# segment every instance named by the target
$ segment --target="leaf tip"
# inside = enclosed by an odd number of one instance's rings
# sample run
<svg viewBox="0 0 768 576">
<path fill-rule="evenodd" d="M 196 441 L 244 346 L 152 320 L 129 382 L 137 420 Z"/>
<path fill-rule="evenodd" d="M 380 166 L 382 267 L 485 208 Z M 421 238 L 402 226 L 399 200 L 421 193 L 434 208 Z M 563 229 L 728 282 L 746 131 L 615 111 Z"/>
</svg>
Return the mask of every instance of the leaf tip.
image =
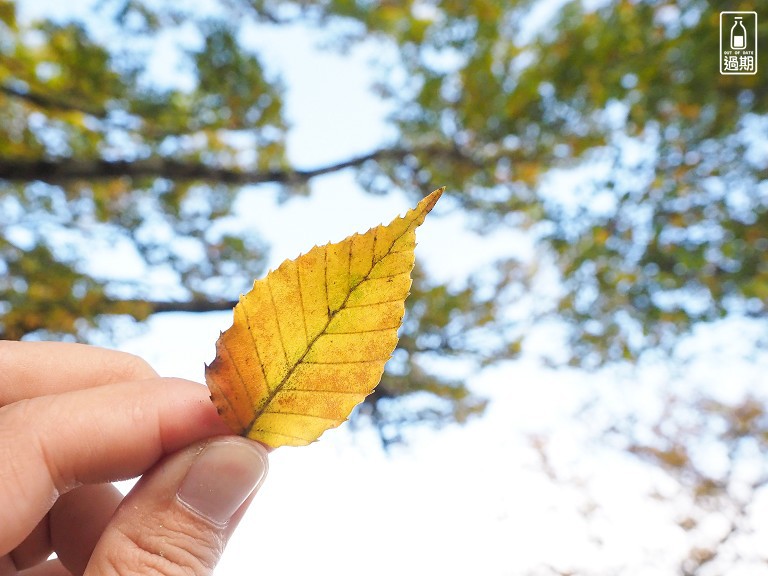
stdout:
<svg viewBox="0 0 768 576">
<path fill-rule="evenodd" d="M 430 212 L 442 195 L 446 187 L 444 186 L 435 190 L 421 200 L 413 211 L 418 214 L 419 220 L 423 221 L 424 217 Z"/>
<path fill-rule="evenodd" d="M 431 210 L 440 198 L 445 190 L 446 190 L 446 186 L 442 186 L 429 194 L 424 200 L 428 200 L 426 210 L 427 212 Z"/>
</svg>

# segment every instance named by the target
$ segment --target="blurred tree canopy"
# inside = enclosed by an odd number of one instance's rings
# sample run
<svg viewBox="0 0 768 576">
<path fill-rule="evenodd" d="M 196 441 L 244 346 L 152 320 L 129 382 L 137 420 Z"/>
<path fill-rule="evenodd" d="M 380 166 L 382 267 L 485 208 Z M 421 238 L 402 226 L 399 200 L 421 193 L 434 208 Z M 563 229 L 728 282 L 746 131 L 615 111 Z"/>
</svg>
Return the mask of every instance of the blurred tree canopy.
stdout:
<svg viewBox="0 0 768 576">
<path fill-rule="evenodd" d="M 99 0 L 89 21 L 20 21 L 16 2 L 0 1 L 0 338 L 86 338 L 118 315 L 142 320 L 157 312 L 225 310 L 262 273 L 267 242 L 254 231 L 235 226 L 235 203 L 245 186 L 279 185 L 284 198 L 311 192 L 314 177 L 350 169 L 366 191 L 380 194 L 399 188 L 416 199 L 442 184 L 476 230 L 519 228 L 535 238 L 538 261 L 550 264 L 550 288 L 537 294 L 537 269 L 510 255 L 487 273 L 447 287 L 417 269 L 399 351 L 364 410 L 384 430 L 412 421 L 460 422 L 486 405 L 461 382 L 432 372 L 432 358 L 456 357 L 482 365 L 518 356 L 531 326 L 555 318 L 567 335 L 565 363 L 590 368 L 635 361 L 648 351 L 669 352 L 697 327 L 730 317 L 765 320 L 768 298 L 768 59 L 761 56 L 756 76 L 722 76 L 718 60 L 720 3 L 703 1 L 627 0 L 540 2 L 513 0 L 368 2 L 361 0 L 220 0 L 212 10 L 194 10 L 175 1 Z M 284 105 L 287 86 L 242 39 L 260 27 L 275 29 L 295 24 L 322 31 L 327 40 L 317 49 L 344 52 L 362 41 L 380 43 L 383 55 L 374 92 L 394 109 L 388 121 L 395 137 L 360 155 L 309 168 L 292 164 L 285 149 L 290 129 Z M 698 470 L 678 424 L 658 427 L 642 442 L 629 430 L 625 449 L 674 474 L 714 510 L 729 493 L 728 483 Z M 764 400 L 752 395 L 732 406 L 701 397 L 681 411 L 710 419 L 684 431 L 693 439 L 705 428 L 735 456 L 747 438 L 764 457 L 768 451 L 768 426 Z M 182 30 L 200 40 L 194 47 L 180 47 L 188 83 L 175 87 L 159 85 L 148 72 L 150 40 Z M 94 264 L 94 253 L 136 261 L 142 273 L 125 277 Z M 699 549 L 681 573 L 692 574 L 713 559 Z M 768 474 L 753 480 L 748 495 L 768 483 Z M 768 40 L 768 19 L 759 18 L 759 37 Z M 731 2 L 728 10 L 754 10 L 752 3 Z M 764 323 L 755 345 L 767 343 Z M 94 22 L 112 32 L 96 34 Z"/>
<path fill-rule="evenodd" d="M 262 270 L 265 245 L 257 235 L 230 227 L 234 203 L 244 185 L 280 184 L 286 196 L 307 193 L 313 177 L 345 169 L 355 170 L 363 187 L 374 193 L 400 188 L 417 197 L 443 183 L 477 226 L 527 228 L 558 270 L 558 288 L 550 306 L 538 306 L 529 321 L 552 315 L 567 325 L 570 363 L 589 367 L 640 356 L 648 348 L 669 349 L 696 324 L 735 314 L 763 318 L 768 300 L 768 183 L 765 63 L 756 76 L 722 76 L 717 73 L 718 11 L 706 2 L 610 1 L 595 7 L 567 1 L 548 18 L 534 16 L 537 3 L 520 1 L 366 3 L 341 0 L 302 2 L 228 0 L 203 17 L 174 3 L 133 0 L 102 0 L 93 17 L 114 28 L 113 42 L 96 41 L 91 21 L 18 21 L 15 2 L 0 2 L 0 335 L 4 338 L 72 335 L 81 338 L 114 314 L 142 319 L 161 310 L 225 310 Z M 343 51 L 356 42 L 372 40 L 393 48 L 398 59 L 382 67 L 376 94 L 395 103 L 390 121 L 398 138 L 362 155 L 309 169 L 291 165 L 286 154 L 285 86 L 239 38 L 252 26 L 278 27 L 297 23 L 329 31 L 328 49 Z M 530 294 L 531 274 L 510 257 L 493 282 L 446 288 L 419 276 L 411 298 L 401 358 L 370 405 L 422 389 L 443 399 L 417 418 L 456 419 L 483 408 L 460 384 L 430 376 L 420 359 L 431 354 L 463 356 L 486 362 L 516 355 L 530 322 L 502 322 L 502 309 Z M 183 27 L 199 35 L 200 46 L 183 50 L 189 87 L 161 88 L 147 74 L 146 40 Z M 89 253 L 101 246 L 139 257 L 144 273 L 140 278 L 109 277 L 89 265 Z M 176 281 L 176 290 L 158 288 L 160 277 Z"/>
<path fill-rule="evenodd" d="M 768 169 L 765 62 L 756 76 L 720 76 L 716 56 L 719 36 L 717 7 L 699 0 L 683 2 L 614 0 L 592 7 L 567 1 L 548 17 L 536 15 L 537 2 L 516 1 L 366 3 L 346 0 L 308 1 L 226 0 L 211 14 L 200 15 L 169 2 L 101 0 L 93 17 L 114 29 L 109 42 L 97 41 L 92 22 L 56 21 L 19 22 L 15 2 L 0 2 L 0 334 L 4 338 L 73 336 L 81 339 L 112 315 L 128 315 L 140 320 L 155 312 L 225 310 L 262 270 L 265 244 L 256 234 L 231 227 L 234 203 L 244 185 L 279 184 L 287 195 L 308 193 L 314 176 L 353 169 L 365 190 L 381 193 L 398 187 L 417 197 L 443 183 L 477 226 L 526 228 L 559 272 L 550 305 L 531 306 L 528 321 L 510 322 L 501 310 L 531 297 L 532 273 L 510 256 L 493 278 L 445 288 L 419 275 L 411 297 L 400 357 L 369 404 L 378 418 L 389 400 L 418 391 L 428 391 L 436 402 L 413 418 L 460 419 L 484 406 L 462 384 L 430 375 L 422 360 L 436 353 L 488 362 L 517 355 L 530 323 L 552 315 L 567 326 L 570 364 L 592 367 L 637 358 L 647 349 L 669 349 L 696 325 L 733 314 L 764 319 L 768 300 Z M 365 154 L 309 169 L 293 166 L 286 155 L 285 86 L 239 38 L 253 26 L 279 27 L 298 23 L 329 32 L 325 49 L 344 51 L 356 42 L 375 41 L 390 47 L 397 60 L 382 67 L 375 93 L 395 104 L 390 122 L 398 137 Z M 183 49 L 189 87 L 161 87 L 147 74 L 146 40 L 183 27 L 199 36 L 199 47 Z M 89 254 L 105 248 L 140 259 L 143 275 L 129 278 L 108 276 L 89 263 Z"/>
</svg>

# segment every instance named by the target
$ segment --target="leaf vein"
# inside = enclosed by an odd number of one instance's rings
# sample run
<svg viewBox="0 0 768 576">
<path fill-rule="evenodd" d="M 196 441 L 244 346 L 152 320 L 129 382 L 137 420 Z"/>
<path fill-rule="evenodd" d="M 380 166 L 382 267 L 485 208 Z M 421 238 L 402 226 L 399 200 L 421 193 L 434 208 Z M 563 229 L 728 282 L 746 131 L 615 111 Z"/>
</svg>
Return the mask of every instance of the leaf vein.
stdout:
<svg viewBox="0 0 768 576">
<path fill-rule="evenodd" d="M 323 252 L 324 272 L 323 276 L 324 282 L 324 287 L 326 299 L 327 314 L 328 318 L 332 318 L 332 313 L 331 309 L 329 289 L 328 276 L 328 247 L 327 245 L 323 247 Z"/>
<path fill-rule="evenodd" d="M 246 326 L 252 342 L 258 364 L 262 374 L 267 390 L 271 391 L 270 385 L 263 362 L 262 362 L 255 334 L 256 332 L 251 325 L 246 305 L 246 299 L 244 298 L 240 300 L 239 304 L 242 308 L 245 319 Z M 253 398 L 251 398 L 251 405 L 254 406 Z"/>
<path fill-rule="evenodd" d="M 352 335 L 368 333 L 383 332 L 399 329 L 399 322 L 398 325 L 389 327 L 372 329 L 361 330 L 345 331 L 330 331 L 326 332 L 326 335 Z"/>
<path fill-rule="evenodd" d="M 367 276 L 356 285 L 355 288 L 364 283 L 367 282 L 380 279 L 384 279 L 393 278 L 399 276 L 408 275 L 410 271 L 406 271 L 394 273 L 382 276 L 371 277 Z"/>
<path fill-rule="evenodd" d="M 347 263 L 346 280 L 347 285 L 349 285 L 351 280 L 352 258 L 352 252 L 353 244 L 352 237 L 350 237 L 346 240 L 349 246 L 347 257 Z M 350 291 L 354 289 L 354 287 L 350 287 Z"/>
<path fill-rule="evenodd" d="M 332 361 L 323 362 L 313 361 L 304 361 L 303 364 L 314 365 L 335 365 L 354 364 L 371 363 L 385 361 L 389 360 L 390 356 L 385 357 L 387 358 L 379 358 L 359 360 Z"/>
<path fill-rule="evenodd" d="M 310 418 L 327 421 L 338 422 L 340 421 L 340 419 L 317 415 L 309 414 L 298 412 L 287 411 L 271 410 L 266 410 L 261 414 L 270 414 L 290 416 L 294 416 Z"/>
<path fill-rule="evenodd" d="M 371 256 L 371 264 L 368 272 L 366 275 L 366 279 L 370 273 L 377 262 L 376 257 L 376 248 L 378 240 L 378 235 L 380 227 L 378 225 L 374 230 L 374 234 L 372 251 Z"/>
<path fill-rule="evenodd" d="M 313 438 L 308 438 L 301 436 L 293 435 L 266 429 L 262 428 L 253 428 L 252 431 L 255 432 L 262 432 L 266 434 L 280 436 L 284 437 L 303 441 L 310 442 L 314 440 Z"/>
<path fill-rule="evenodd" d="M 278 334 L 285 361 L 286 367 L 289 362 L 282 329 L 280 323 L 280 316 L 278 311 L 276 305 L 273 294 L 270 280 L 270 276 L 268 274 L 267 279 L 267 286 L 270 296 L 270 301 L 273 309 L 278 330 Z"/>
<path fill-rule="evenodd" d="M 304 329 L 305 343 L 308 347 L 309 344 L 309 338 L 307 322 L 306 315 L 306 309 L 303 300 L 303 293 L 299 269 L 298 263 L 295 267 L 296 269 L 296 278 L 299 295 L 299 302 L 301 309 L 301 316 Z"/>
<path fill-rule="evenodd" d="M 290 389 L 291 392 L 314 393 L 330 394 L 345 395 L 367 395 L 368 392 L 358 391 L 343 390 L 329 389 L 317 389 L 295 388 Z"/>
<path fill-rule="evenodd" d="M 359 308 L 363 308 L 376 305 L 397 302 L 402 302 L 404 298 L 397 298 L 395 299 L 382 301 L 366 303 L 348 305 L 345 307 L 346 309 Z"/>
</svg>

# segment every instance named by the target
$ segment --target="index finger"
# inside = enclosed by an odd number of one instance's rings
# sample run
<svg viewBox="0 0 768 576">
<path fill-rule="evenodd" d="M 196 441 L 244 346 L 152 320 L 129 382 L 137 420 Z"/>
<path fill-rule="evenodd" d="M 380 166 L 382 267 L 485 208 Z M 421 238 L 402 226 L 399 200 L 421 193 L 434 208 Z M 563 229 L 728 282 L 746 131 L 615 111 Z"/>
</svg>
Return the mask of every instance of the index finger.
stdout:
<svg viewBox="0 0 768 576">
<path fill-rule="evenodd" d="M 118 382 L 143 380 L 158 377 L 156 373 L 148 363 L 139 357 L 128 353 L 82 344 L 55 342 L 32 342 L 0 341 L 0 407 L 27 398 L 81 389 Z"/>
<path fill-rule="evenodd" d="M 111 384 L 26 400 L 0 408 L 0 527 L 0 556 L 16 547 L 45 515 L 59 495 L 81 484 L 101 483 L 140 475 L 164 455 L 171 453 L 200 439 L 229 432 L 209 398 L 207 389 L 203 385 L 177 379 L 158 379 Z"/>
</svg>

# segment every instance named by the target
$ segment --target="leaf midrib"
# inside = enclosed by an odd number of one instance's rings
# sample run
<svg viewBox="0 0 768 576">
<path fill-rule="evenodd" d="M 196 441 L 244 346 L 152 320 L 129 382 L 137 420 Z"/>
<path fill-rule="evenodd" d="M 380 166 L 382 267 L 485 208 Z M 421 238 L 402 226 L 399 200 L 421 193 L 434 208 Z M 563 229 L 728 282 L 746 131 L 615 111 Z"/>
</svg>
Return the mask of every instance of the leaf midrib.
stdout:
<svg viewBox="0 0 768 576">
<path fill-rule="evenodd" d="M 244 435 L 250 435 L 255 424 L 266 411 L 264 408 L 269 406 L 276 396 L 280 393 L 295 371 L 312 349 L 315 343 L 321 336 L 326 335 L 328 327 L 335 316 L 344 309 L 352 293 L 362 284 L 370 279 L 370 275 L 378 263 L 391 254 L 396 253 L 391 250 L 398 240 L 413 229 L 413 225 L 419 218 L 424 211 L 423 210 L 414 216 L 414 217 L 402 233 L 394 238 L 388 250 L 377 260 L 373 259 L 370 269 L 362 279 L 350 289 L 344 300 L 336 311 L 329 313 L 327 322 L 314 338 L 307 345 L 306 349 L 302 355 L 288 370 L 283 378 L 269 394 L 245 429 Z M 374 235 L 374 252 L 379 228 L 386 228 L 386 226 L 379 226 Z M 302 316 L 306 325 L 305 313 L 302 299 Z M 281 334 L 281 344 L 284 345 Z"/>
</svg>

